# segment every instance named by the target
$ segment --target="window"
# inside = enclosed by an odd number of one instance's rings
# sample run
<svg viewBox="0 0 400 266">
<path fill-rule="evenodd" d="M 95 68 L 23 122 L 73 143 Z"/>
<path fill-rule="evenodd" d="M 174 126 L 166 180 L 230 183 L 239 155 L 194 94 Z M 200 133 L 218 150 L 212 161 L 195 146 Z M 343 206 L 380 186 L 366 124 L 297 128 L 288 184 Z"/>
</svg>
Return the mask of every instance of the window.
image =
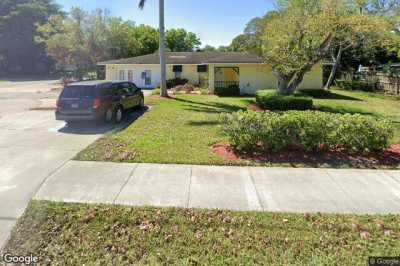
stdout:
<svg viewBox="0 0 400 266">
<path fill-rule="evenodd" d="M 146 80 L 145 81 L 145 86 L 150 86 L 152 82 L 151 79 L 151 70 L 144 70 L 146 71 L 142 72 L 142 79 Z"/>
<path fill-rule="evenodd" d="M 181 65 L 174 65 L 173 68 L 173 72 L 177 73 L 178 72 L 182 72 L 183 70 L 183 66 Z"/>
<path fill-rule="evenodd" d="M 128 79 L 129 81 L 133 81 L 134 77 L 133 76 L 133 70 L 128 70 Z"/>
<path fill-rule="evenodd" d="M 206 65 L 198 65 L 197 68 L 197 72 L 200 73 L 204 73 L 208 71 L 208 66 Z"/>
<path fill-rule="evenodd" d="M 125 70 L 120 70 L 119 73 L 119 80 L 125 80 Z"/>
<path fill-rule="evenodd" d="M 61 94 L 61 98 L 82 98 L 93 97 L 97 96 L 100 92 L 100 90 L 95 86 L 75 85 L 73 85 L 65 87 Z"/>
</svg>

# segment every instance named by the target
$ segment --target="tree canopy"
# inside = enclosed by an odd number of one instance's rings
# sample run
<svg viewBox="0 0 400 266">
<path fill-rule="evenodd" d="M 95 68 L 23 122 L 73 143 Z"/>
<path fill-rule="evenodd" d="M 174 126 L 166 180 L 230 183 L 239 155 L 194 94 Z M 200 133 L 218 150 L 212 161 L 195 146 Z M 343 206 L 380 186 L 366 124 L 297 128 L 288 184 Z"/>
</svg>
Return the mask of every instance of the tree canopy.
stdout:
<svg viewBox="0 0 400 266">
<path fill-rule="evenodd" d="M 172 29 L 167 31 L 166 33 L 165 40 L 167 49 L 172 52 L 180 52 L 193 51 L 197 49 L 201 44 L 200 40 L 195 33 L 185 31 L 187 30 L 180 28 L 178 29 Z"/>
<path fill-rule="evenodd" d="M 278 87 L 281 94 L 292 94 L 302 81 L 306 73 L 316 64 L 326 57 L 334 45 L 354 47 L 360 44 L 363 45 L 378 40 L 382 42 L 390 39 L 392 29 L 388 21 L 380 16 L 371 14 L 365 15 L 352 9 L 348 1 L 302 0 L 286 0 L 280 2 L 279 12 L 274 14 L 263 26 L 264 30 L 262 45 L 265 62 L 272 66 L 274 72 L 278 79 Z"/>
<path fill-rule="evenodd" d="M 67 16 L 55 15 L 50 17 L 47 22 L 38 26 L 39 37 L 37 39 L 40 43 L 44 44 L 47 49 L 48 54 L 56 61 L 58 66 L 62 68 L 72 68 L 79 69 L 79 76 L 96 66 L 97 62 L 106 60 L 132 57 L 157 52 L 159 45 L 159 33 L 158 29 L 145 25 L 137 25 L 131 21 L 125 21 L 120 18 L 109 16 L 108 11 L 104 10 L 97 10 L 91 13 L 78 8 L 73 8 Z M 166 32 L 166 48 L 170 51 L 194 51 L 201 43 L 196 34 L 187 31 L 183 29 L 172 29 Z"/>
<path fill-rule="evenodd" d="M 51 15 L 61 15 L 60 7 L 52 0 L 2 0 L 0 3 L 0 72 L 6 72 L 10 73 L 19 72 L 23 72 L 27 74 L 37 74 L 49 72 L 50 58 L 46 55 L 45 46 L 34 41 L 37 34 L 36 24 L 46 22 Z"/>
<path fill-rule="evenodd" d="M 90 13 L 79 8 L 74 8 L 68 13 L 62 12 L 59 6 L 52 0 L 0 0 L 0 73 L 46 74 L 56 65 L 60 69 L 71 68 L 79 69 L 83 73 L 95 68 L 98 61 L 131 57 L 153 53 L 159 49 L 159 29 L 145 25 L 136 25 L 134 22 L 111 16 L 107 10 L 96 10 Z M 170 51 L 194 51 L 198 49 L 201 43 L 197 35 L 184 29 L 170 29 L 166 34 L 166 49 Z"/>
</svg>

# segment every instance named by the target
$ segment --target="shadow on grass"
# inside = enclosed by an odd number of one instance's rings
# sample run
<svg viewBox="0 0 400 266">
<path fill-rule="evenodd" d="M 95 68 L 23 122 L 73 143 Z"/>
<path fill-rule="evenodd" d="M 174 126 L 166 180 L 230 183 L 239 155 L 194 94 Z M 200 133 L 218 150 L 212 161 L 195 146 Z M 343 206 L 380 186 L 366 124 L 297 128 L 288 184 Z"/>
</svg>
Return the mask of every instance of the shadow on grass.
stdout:
<svg viewBox="0 0 400 266">
<path fill-rule="evenodd" d="M 316 105 L 315 110 L 323 112 L 335 113 L 342 114 L 355 114 L 370 115 L 375 116 L 375 114 L 371 112 L 362 111 L 362 110 L 355 108 L 338 107 L 322 106 L 317 106 Z"/>
<path fill-rule="evenodd" d="M 121 124 L 111 124 L 103 122 L 90 121 L 80 122 L 67 123 L 65 126 L 58 130 L 59 132 L 68 134 L 87 135 L 92 135 L 103 134 L 111 131 L 116 132 L 122 131 L 129 126 L 135 121 L 149 110 L 149 107 L 145 107 L 138 110 L 132 110 L 126 113 L 125 117 Z"/>
<path fill-rule="evenodd" d="M 174 99 L 173 100 L 181 102 L 187 104 L 184 106 L 189 107 L 185 109 L 198 112 L 215 113 L 229 113 L 236 112 L 242 110 L 246 110 L 246 107 L 240 107 L 236 105 L 229 104 L 218 102 L 199 102 L 186 99 L 178 98 Z M 248 100 L 250 104 L 250 102 L 252 101 Z"/>
<path fill-rule="evenodd" d="M 213 126 L 218 125 L 221 123 L 217 120 L 213 120 L 207 121 L 208 120 L 204 120 L 202 121 L 189 121 L 187 124 L 191 126 Z"/>
<path fill-rule="evenodd" d="M 310 89 L 308 90 L 300 90 L 298 95 L 311 97 L 315 99 L 323 99 L 340 100 L 359 101 L 364 101 L 361 99 L 357 98 L 340 94 L 328 91 L 322 90 L 314 90 Z"/>
</svg>

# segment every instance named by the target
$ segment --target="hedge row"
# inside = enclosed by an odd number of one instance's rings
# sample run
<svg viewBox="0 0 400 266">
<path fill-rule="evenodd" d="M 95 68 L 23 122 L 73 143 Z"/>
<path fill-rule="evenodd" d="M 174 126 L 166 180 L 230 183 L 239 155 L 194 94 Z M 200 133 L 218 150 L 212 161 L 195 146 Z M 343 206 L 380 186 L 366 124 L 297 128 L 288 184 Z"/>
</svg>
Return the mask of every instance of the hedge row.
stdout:
<svg viewBox="0 0 400 266">
<path fill-rule="evenodd" d="M 394 133 L 390 123 L 384 120 L 377 120 L 369 116 L 344 114 L 345 115 L 311 111 L 290 111 L 283 113 L 265 112 L 241 111 L 237 113 L 222 115 L 223 131 L 228 137 L 232 145 L 238 150 L 247 150 L 278 151 L 292 149 L 299 149 L 307 151 L 324 148 L 333 150 L 338 149 L 343 149 L 352 153 L 366 153 L 372 151 L 379 151 L 386 148 Z"/>
<path fill-rule="evenodd" d="M 233 85 L 232 86 L 224 87 L 216 87 L 214 91 L 215 94 L 219 96 L 240 96 L 240 90 L 239 86 Z"/>
<path fill-rule="evenodd" d="M 288 96 L 280 95 L 275 91 L 271 90 L 261 90 L 256 93 L 256 101 L 257 105 L 265 109 L 272 110 L 278 110 L 282 111 L 291 110 L 305 110 L 312 109 L 313 105 L 313 100 L 308 97 L 303 97 L 292 95 Z"/>
</svg>

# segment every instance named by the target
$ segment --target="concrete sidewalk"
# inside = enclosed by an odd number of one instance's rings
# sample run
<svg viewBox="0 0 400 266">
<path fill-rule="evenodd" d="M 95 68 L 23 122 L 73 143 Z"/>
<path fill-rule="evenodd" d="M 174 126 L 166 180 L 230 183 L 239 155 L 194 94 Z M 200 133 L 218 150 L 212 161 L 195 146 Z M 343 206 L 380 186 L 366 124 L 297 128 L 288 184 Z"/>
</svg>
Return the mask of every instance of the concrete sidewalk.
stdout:
<svg viewBox="0 0 400 266">
<path fill-rule="evenodd" d="M 281 212 L 312 212 L 373 214 L 400 213 L 400 171 L 314 169 L 284 168 L 226 167 L 206 166 L 110 163 L 70 161 L 48 178 L 36 195 L 35 199 L 69 202 L 108 203 L 141 206 L 167 206 L 197 208 L 215 208 L 247 211 L 251 210 Z"/>
</svg>

